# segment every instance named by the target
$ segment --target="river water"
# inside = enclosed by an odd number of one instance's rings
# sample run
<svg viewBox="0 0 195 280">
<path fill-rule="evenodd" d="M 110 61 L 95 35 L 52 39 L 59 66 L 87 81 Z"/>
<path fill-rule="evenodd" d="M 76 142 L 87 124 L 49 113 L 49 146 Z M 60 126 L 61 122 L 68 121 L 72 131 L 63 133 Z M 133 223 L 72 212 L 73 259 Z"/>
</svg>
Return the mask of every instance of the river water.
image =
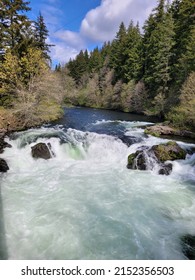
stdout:
<svg viewBox="0 0 195 280">
<path fill-rule="evenodd" d="M 155 144 L 167 142 L 169 140 L 144 135 L 144 127 L 153 122 L 141 116 L 102 110 L 80 108 L 66 108 L 64 117 L 56 123 L 38 128 L 16 133 L 7 141 L 12 145 L 11 149 L 7 148 L 3 155 L 11 169 L 1 179 L 1 186 L 6 244 L 9 259 L 185 259 L 181 244 L 181 237 L 186 234 L 195 234 L 195 155 L 187 155 L 186 160 L 180 160 L 173 162 L 173 170 L 170 176 L 158 175 L 155 170 L 147 171 L 130 170 L 126 168 L 128 154 L 135 152 L 140 146 L 151 146 Z M 31 146 L 41 142 L 50 143 L 55 156 L 51 160 L 33 159 L 31 155 Z M 184 149 L 189 149 L 195 145 L 190 143 L 178 142 Z"/>
</svg>

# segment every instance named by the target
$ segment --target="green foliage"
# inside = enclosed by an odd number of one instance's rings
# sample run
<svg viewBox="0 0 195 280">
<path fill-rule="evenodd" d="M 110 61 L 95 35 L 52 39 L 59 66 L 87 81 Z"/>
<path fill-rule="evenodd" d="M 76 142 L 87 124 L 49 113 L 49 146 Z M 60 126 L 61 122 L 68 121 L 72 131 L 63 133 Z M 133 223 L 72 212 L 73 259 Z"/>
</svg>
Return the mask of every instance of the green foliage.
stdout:
<svg viewBox="0 0 195 280">
<path fill-rule="evenodd" d="M 35 40 L 35 41 L 34 45 L 39 49 L 41 50 L 43 54 L 45 59 L 50 60 L 50 58 L 48 54 L 50 52 L 49 47 L 54 46 L 46 43 L 46 39 L 48 38 L 48 34 L 49 34 L 48 30 L 44 21 L 44 19 L 41 13 L 40 12 L 38 18 L 37 16 L 37 21 L 34 22 L 35 26 L 34 36 Z"/>
<path fill-rule="evenodd" d="M 186 81 L 183 85 L 181 92 L 180 98 L 180 102 L 178 106 L 172 109 L 172 111 L 168 114 L 168 118 L 174 125 L 185 128 L 190 128 L 194 130 L 195 130 L 195 79 L 195 72 L 192 72 Z"/>
<path fill-rule="evenodd" d="M 172 50 L 174 43 L 173 36 L 174 38 L 174 24 L 173 20 L 172 15 L 168 10 L 169 7 L 166 7 L 164 3 L 166 1 L 160 1 L 158 6 L 154 13 L 149 19 L 145 26 L 144 51 L 145 57 L 144 79 L 152 98 L 155 98 L 155 96 L 158 96 L 157 100 L 154 99 L 154 103 L 157 101 L 156 111 L 159 106 L 159 100 L 163 100 L 167 97 L 168 93 L 168 87 L 171 77 L 170 62 L 173 55 Z M 159 113 L 164 115 L 164 108 L 161 106 Z"/>
<path fill-rule="evenodd" d="M 174 80 L 174 84 L 176 92 L 182 85 L 185 81 L 190 73 L 195 70 L 195 55 L 194 42 L 195 38 L 194 29 L 195 2 L 190 0 L 181 0 L 183 1 L 174 0 L 171 7 L 175 24 L 174 25 L 175 36 L 174 38 L 175 44 L 173 48 L 174 55 L 172 58 L 172 76 Z"/>
<path fill-rule="evenodd" d="M 74 60 L 72 60 L 64 67 L 56 67 L 56 71 L 61 75 L 65 95 L 65 101 L 72 104 L 77 105 L 113 109 L 129 112 L 143 113 L 157 116 L 162 119 L 166 117 L 174 123 L 174 125 L 194 127 L 194 95 L 190 86 L 193 82 L 193 72 L 195 72 L 195 32 L 194 23 L 195 5 L 194 1 L 188 0 L 158 0 L 157 6 L 152 12 L 145 23 L 142 35 L 139 28 L 139 24 L 135 25 L 131 20 L 128 28 L 121 22 L 115 38 L 112 42 L 105 42 L 101 48 L 96 48 L 89 53 L 86 51 L 81 51 Z"/>
<path fill-rule="evenodd" d="M 26 36 L 26 33 L 29 33 L 29 28 L 31 24 L 30 20 L 27 17 L 24 13 L 25 12 L 30 10 L 29 6 L 28 6 L 30 2 L 26 1 L 18 0 L 1 0 L 0 3 L 0 27 L 1 25 L 0 32 L 0 52 L 2 56 L 5 52 L 6 48 L 8 48 L 12 50 L 15 54 L 21 54 L 20 52 L 23 48 L 25 44 L 24 43 L 25 40 L 29 39 L 29 36 Z"/>
</svg>

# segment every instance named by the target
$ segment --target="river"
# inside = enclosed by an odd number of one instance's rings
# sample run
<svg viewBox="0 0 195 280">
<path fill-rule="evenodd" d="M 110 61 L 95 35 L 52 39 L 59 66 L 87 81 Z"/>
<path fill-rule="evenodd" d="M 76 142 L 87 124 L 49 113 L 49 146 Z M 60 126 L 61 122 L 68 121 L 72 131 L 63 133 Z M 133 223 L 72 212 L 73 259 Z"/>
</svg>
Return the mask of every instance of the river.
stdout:
<svg viewBox="0 0 195 280">
<path fill-rule="evenodd" d="M 181 237 L 186 234 L 195 234 L 195 155 L 187 155 L 186 160 L 173 161 L 173 170 L 170 176 L 158 175 L 155 170 L 147 171 L 130 170 L 126 168 L 128 154 L 135 152 L 140 146 L 150 146 L 160 143 L 165 143 L 169 140 L 144 135 L 144 129 L 146 125 L 152 124 L 153 120 L 140 116 L 104 110 L 81 108 L 65 108 L 64 118 L 55 123 L 38 128 L 16 133 L 11 138 L 6 140 L 13 146 L 6 149 L 3 155 L 11 169 L 1 179 L 1 192 L 3 208 L 5 235 L 8 258 L 13 259 L 95 259 L 182 259 L 186 258 L 182 251 Z M 43 159 L 34 160 L 31 155 L 31 146 L 40 142 L 50 143 L 55 156 L 47 161 Z M 195 147 L 193 143 L 177 142 L 185 149 Z"/>
</svg>

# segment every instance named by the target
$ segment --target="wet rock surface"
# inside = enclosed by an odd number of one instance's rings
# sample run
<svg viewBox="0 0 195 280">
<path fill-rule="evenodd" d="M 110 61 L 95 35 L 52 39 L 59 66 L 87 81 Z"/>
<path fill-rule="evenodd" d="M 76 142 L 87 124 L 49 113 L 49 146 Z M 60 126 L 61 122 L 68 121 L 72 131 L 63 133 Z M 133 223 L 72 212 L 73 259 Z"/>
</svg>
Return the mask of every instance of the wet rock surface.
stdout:
<svg viewBox="0 0 195 280">
<path fill-rule="evenodd" d="M 9 169 L 8 165 L 6 161 L 4 159 L 0 158 L 0 172 L 3 172 L 4 173 L 8 171 Z"/>
<path fill-rule="evenodd" d="M 44 143 L 39 143 L 31 147 L 31 153 L 33 158 L 41 158 L 46 160 L 52 158 L 52 152 L 50 152 L 51 146 L 51 145 L 49 142 L 48 145 Z"/>
<path fill-rule="evenodd" d="M 195 236 L 191 235 L 188 234 L 188 235 L 183 236 L 181 239 L 182 246 L 182 250 L 184 254 L 187 258 L 191 260 L 195 260 Z"/>
<path fill-rule="evenodd" d="M 181 159 L 185 159 L 187 153 L 175 142 L 174 141 L 170 141 L 169 143 L 163 144 L 155 145 L 150 148 L 145 147 L 128 156 L 128 162 L 127 167 L 128 169 L 149 170 L 153 170 L 158 164 L 158 174 L 163 175 L 168 175 L 171 173 L 172 169 L 172 164 L 170 163 L 164 163 L 167 161 L 171 161 Z"/>
</svg>

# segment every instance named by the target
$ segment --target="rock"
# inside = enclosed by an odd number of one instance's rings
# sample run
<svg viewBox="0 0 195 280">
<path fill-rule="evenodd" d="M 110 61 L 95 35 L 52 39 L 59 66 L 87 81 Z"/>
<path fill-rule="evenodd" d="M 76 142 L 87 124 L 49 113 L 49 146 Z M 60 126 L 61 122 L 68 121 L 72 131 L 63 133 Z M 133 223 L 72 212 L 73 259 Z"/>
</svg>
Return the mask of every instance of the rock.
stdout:
<svg viewBox="0 0 195 280">
<path fill-rule="evenodd" d="M 158 172 L 160 175 L 170 175 L 170 174 L 172 170 L 173 165 L 170 163 L 168 164 L 162 164 L 161 163 L 160 168 Z"/>
<path fill-rule="evenodd" d="M 155 136 L 157 136 L 157 137 L 161 135 L 175 135 L 176 131 L 177 130 L 168 126 L 162 125 L 155 125 L 153 126 L 148 127 L 145 129 L 145 133 L 148 134 Z"/>
<path fill-rule="evenodd" d="M 51 145 L 49 142 L 48 146 L 44 143 L 39 143 L 37 144 L 32 147 L 31 148 L 31 153 L 33 158 L 38 158 L 49 159 L 53 156 L 52 155 L 50 151 Z"/>
<path fill-rule="evenodd" d="M 0 158 L 0 172 L 6 172 L 10 169 L 9 168 L 6 161 L 5 160 Z"/>
<path fill-rule="evenodd" d="M 4 141 L 4 134 L 0 134 L 0 153 L 3 153 L 4 149 L 8 147 L 9 147 L 10 149 L 11 145 Z"/>
<path fill-rule="evenodd" d="M 186 151 L 181 148 L 176 142 L 170 141 L 169 143 L 152 146 L 151 148 L 143 147 L 142 146 L 142 150 L 139 150 L 134 153 L 129 155 L 128 158 L 128 162 L 127 167 L 128 169 L 149 170 L 153 170 L 158 165 L 159 171 L 158 169 L 158 174 L 163 175 L 168 175 L 171 173 L 172 169 L 172 164 L 170 163 L 163 163 L 169 160 L 174 161 L 172 160 L 185 159 L 186 153 L 187 155 Z"/>
<path fill-rule="evenodd" d="M 195 236 L 191 235 L 187 234 L 189 235 L 186 235 L 181 238 L 182 244 L 182 250 L 184 254 L 187 258 L 191 260 L 195 260 Z"/>
<path fill-rule="evenodd" d="M 154 153 L 156 157 L 160 162 L 164 162 L 170 160 L 172 161 L 173 160 L 185 159 L 186 155 L 187 154 L 185 150 L 184 150 L 174 141 L 169 141 L 168 143 L 164 144 L 162 144 L 156 145 L 151 148 Z"/>
<path fill-rule="evenodd" d="M 130 169 L 146 170 L 147 168 L 146 162 L 143 151 L 136 151 L 138 152 L 129 155 L 128 157 L 128 161 L 127 168 Z"/>
<path fill-rule="evenodd" d="M 153 154 L 151 154 L 150 150 L 145 150 L 144 146 L 143 149 L 144 150 L 139 151 L 139 150 L 134 153 L 129 155 L 128 158 L 128 162 L 127 167 L 128 169 L 147 170 L 151 170 L 153 169 L 156 162 L 157 162 Z"/>
<path fill-rule="evenodd" d="M 147 127 L 145 130 L 145 134 L 149 134 L 158 137 L 161 135 L 165 135 L 178 136 L 193 139 L 195 139 L 195 133 L 191 131 L 183 130 L 176 129 L 164 124 L 158 124 L 156 125 Z"/>
<path fill-rule="evenodd" d="M 128 160 L 127 167 L 129 169 L 135 169 L 133 168 L 134 166 L 134 161 L 137 155 L 137 151 L 136 153 L 131 154 L 128 156 Z"/>
</svg>

